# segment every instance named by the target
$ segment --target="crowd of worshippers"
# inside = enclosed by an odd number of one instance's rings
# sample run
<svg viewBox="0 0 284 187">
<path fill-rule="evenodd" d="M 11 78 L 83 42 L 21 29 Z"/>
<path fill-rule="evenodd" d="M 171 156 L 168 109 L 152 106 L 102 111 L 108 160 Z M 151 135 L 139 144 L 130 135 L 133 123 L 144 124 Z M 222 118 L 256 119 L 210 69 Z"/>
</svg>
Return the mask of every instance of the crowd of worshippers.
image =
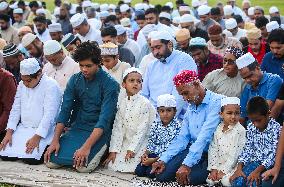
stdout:
<svg viewBox="0 0 284 187">
<path fill-rule="evenodd" d="M 210 185 L 280 187 L 284 186 L 284 132 L 281 128 L 284 116 L 284 19 L 276 6 L 269 8 L 269 15 L 264 15 L 264 9 L 258 6 L 253 6 L 249 0 L 240 1 L 242 8 L 237 7 L 235 0 L 228 0 L 226 4 L 219 3 L 214 7 L 209 7 L 206 0 L 193 0 L 191 5 L 186 4 L 181 0 L 177 0 L 175 7 L 171 1 L 163 5 L 152 5 L 148 0 L 132 5 L 130 0 L 119 1 L 118 5 L 110 4 L 98 4 L 87 0 L 72 4 L 65 1 L 55 0 L 55 10 L 51 13 L 43 2 L 35 1 L 27 2 L 21 1 L 0 2 L 0 132 L 0 157 L 2 161 L 20 161 L 32 165 L 43 164 L 52 169 L 70 167 L 84 173 L 90 173 L 100 165 L 117 172 L 136 174 L 140 177 L 156 178 L 158 182 L 168 182 L 175 181 L 184 186 L 206 184 Z"/>
</svg>

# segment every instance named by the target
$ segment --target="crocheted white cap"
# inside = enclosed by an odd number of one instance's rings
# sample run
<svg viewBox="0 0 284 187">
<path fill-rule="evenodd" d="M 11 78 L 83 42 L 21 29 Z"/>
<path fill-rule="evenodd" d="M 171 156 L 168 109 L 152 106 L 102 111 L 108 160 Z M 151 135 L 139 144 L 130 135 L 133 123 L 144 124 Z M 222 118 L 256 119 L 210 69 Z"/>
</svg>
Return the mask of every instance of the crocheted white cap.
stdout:
<svg viewBox="0 0 284 187">
<path fill-rule="evenodd" d="M 118 53 L 118 46 L 113 43 L 110 42 L 100 45 L 101 53 L 101 55 L 117 55 Z"/>
<path fill-rule="evenodd" d="M 142 75 L 142 71 L 141 73 L 140 69 L 132 67 L 127 69 L 126 69 L 123 74 L 123 79 L 129 74 L 133 72 L 136 72 Z"/>
<path fill-rule="evenodd" d="M 225 97 L 221 99 L 221 107 L 231 104 L 234 105 L 240 105 L 240 99 L 236 97 Z"/>
<path fill-rule="evenodd" d="M 279 23 L 278 25 L 277 21 L 272 21 L 266 24 L 266 26 L 267 32 L 271 32 L 272 31 L 279 28 Z"/>
<path fill-rule="evenodd" d="M 49 40 L 45 42 L 43 48 L 44 55 L 51 55 L 56 53 L 62 49 L 62 47 L 60 43 L 58 41 L 54 40 Z"/>
<path fill-rule="evenodd" d="M 250 52 L 249 52 L 245 54 L 236 60 L 236 64 L 239 70 L 245 67 L 246 67 L 254 62 L 256 61 L 254 60 L 256 60 Z"/>
<path fill-rule="evenodd" d="M 24 60 L 20 62 L 20 71 L 21 75 L 31 75 L 37 72 L 40 68 L 38 61 L 34 58 L 27 58 L 29 59 L 24 59 Z"/>
<path fill-rule="evenodd" d="M 176 104 L 176 100 L 174 96 L 169 94 L 165 94 L 158 96 L 157 101 L 157 107 L 176 107 L 177 103 Z"/>
<path fill-rule="evenodd" d="M 211 9 L 209 6 L 205 5 L 202 5 L 198 7 L 197 11 L 199 16 L 209 14 Z"/>
<path fill-rule="evenodd" d="M 237 27 L 237 23 L 235 19 L 234 18 L 230 18 L 225 21 L 225 25 L 226 29 L 233 29 Z"/>
</svg>

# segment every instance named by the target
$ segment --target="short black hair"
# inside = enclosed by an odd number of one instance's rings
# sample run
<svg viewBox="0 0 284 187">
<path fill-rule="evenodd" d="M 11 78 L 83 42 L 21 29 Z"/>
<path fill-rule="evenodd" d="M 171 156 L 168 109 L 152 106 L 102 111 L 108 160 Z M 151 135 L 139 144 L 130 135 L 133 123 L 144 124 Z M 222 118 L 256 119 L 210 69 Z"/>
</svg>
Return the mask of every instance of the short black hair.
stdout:
<svg viewBox="0 0 284 187">
<path fill-rule="evenodd" d="M 118 36 L 117 35 L 117 31 L 114 26 L 110 26 L 103 28 L 101 32 L 101 37 L 109 36 L 114 37 Z"/>
<path fill-rule="evenodd" d="M 284 44 L 284 30 L 279 28 L 280 29 L 276 29 L 272 31 L 271 32 L 268 37 L 268 43 L 270 44 L 272 42 L 277 42 L 281 44 Z"/>
<path fill-rule="evenodd" d="M 264 116 L 266 116 L 269 112 L 269 106 L 267 102 L 263 97 L 257 96 L 252 98 L 248 101 L 247 107 L 247 111 L 248 115 L 254 114 L 258 114 Z"/>
<path fill-rule="evenodd" d="M 139 14 L 141 15 L 137 15 L 135 19 L 136 20 L 145 20 L 145 15 L 143 14 Z"/>
<path fill-rule="evenodd" d="M 116 16 L 117 15 L 111 15 L 107 16 L 104 22 L 105 23 L 107 23 L 111 21 L 114 22 L 118 20 Z"/>
<path fill-rule="evenodd" d="M 18 4 L 16 5 L 21 6 L 26 6 L 25 2 L 22 0 L 18 1 Z"/>
<path fill-rule="evenodd" d="M 280 25 L 281 25 L 281 21 L 280 17 L 276 16 L 270 18 L 270 22 L 275 21 Z"/>
<path fill-rule="evenodd" d="M 212 9 L 211 7 L 210 14 L 213 15 L 217 15 L 215 16 L 220 15 L 221 15 L 221 11 L 219 7 L 213 7 Z"/>
<path fill-rule="evenodd" d="M 199 49 L 203 50 L 207 48 L 206 46 L 202 45 L 197 45 L 193 46 L 189 46 L 189 51 L 191 52 L 196 50 Z"/>
<path fill-rule="evenodd" d="M 76 12 L 81 13 L 83 12 L 83 10 L 82 6 L 77 6 L 76 8 Z"/>
<path fill-rule="evenodd" d="M 0 14 L 0 20 L 4 20 L 5 22 L 9 22 L 10 20 L 10 16 L 6 14 Z"/>
<path fill-rule="evenodd" d="M 171 12 L 171 8 L 170 7 L 165 5 L 166 6 L 162 6 L 161 8 L 161 12 L 166 12 L 170 13 Z"/>
<path fill-rule="evenodd" d="M 38 75 L 42 72 L 42 69 L 39 69 L 36 73 L 29 75 L 30 78 L 35 79 L 39 76 Z"/>
<path fill-rule="evenodd" d="M 158 16 L 159 13 L 157 9 L 155 8 L 150 8 L 145 11 L 145 15 L 153 13 L 154 14 Z"/>
<path fill-rule="evenodd" d="M 166 46 L 170 41 L 171 40 L 167 40 L 161 39 L 161 43 L 165 44 Z"/>
<path fill-rule="evenodd" d="M 176 4 L 181 5 L 179 4 L 184 4 L 184 0 L 176 0 Z"/>
<path fill-rule="evenodd" d="M 101 58 L 101 50 L 97 42 L 92 42 L 88 41 L 83 43 L 77 47 L 73 55 L 74 60 L 77 62 L 83 61 L 84 60 L 91 59 L 91 61 L 95 64 L 100 65 L 102 61 Z"/>
<path fill-rule="evenodd" d="M 254 69 L 257 67 L 259 67 L 259 64 L 255 58 L 255 61 L 247 66 L 247 67 L 249 70 L 250 71 L 256 70 Z"/>
<path fill-rule="evenodd" d="M 39 5 L 37 1 L 31 1 L 29 4 L 29 6 L 30 8 L 35 7 L 37 7 L 38 9 Z"/>
<path fill-rule="evenodd" d="M 235 15 L 232 17 L 236 20 L 237 24 L 244 22 L 244 21 L 241 15 Z"/>
<path fill-rule="evenodd" d="M 255 26 L 258 28 L 260 28 L 264 26 L 266 26 L 267 23 L 269 23 L 269 21 L 266 17 L 262 16 L 257 18 L 256 18 L 255 22 Z"/>
<path fill-rule="evenodd" d="M 34 22 L 38 22 L 42 23 L 47 24 L 47 19 L 43 16 L 36 16 L 33 20 Z"/>
</svg>

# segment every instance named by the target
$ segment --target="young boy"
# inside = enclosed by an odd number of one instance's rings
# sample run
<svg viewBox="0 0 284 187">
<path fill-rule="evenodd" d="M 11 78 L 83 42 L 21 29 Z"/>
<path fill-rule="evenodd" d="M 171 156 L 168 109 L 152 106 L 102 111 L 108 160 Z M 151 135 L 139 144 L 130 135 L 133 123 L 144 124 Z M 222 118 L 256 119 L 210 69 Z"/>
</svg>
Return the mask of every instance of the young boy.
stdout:
<svg viewBox="0 0 284 187">
<path fill-rule="evenodd" d="M 123 75 L 124 71 L 129 68 L 131 67 L 131 65 L 125 62 L 121 62 L 119 59 L 118 50 L 118 46 L 113 43 L 109 42 L 107 43 L 102 44 L 104 45 L 100 45 L 102 58 L 102 64 L 103 64 L 102 68 L 107 72 L 120 84 L 122 83 Z"/>
<path fill-rule="evenodd" d="M 159 159 L 160 154 L 166 150 L 168 146 L 172 141 L 178 134 L 180 130 L 181 126 L 181 122 L 175 117 L 176 111 L 176 101 L 174 96 L 169 94 L 166 94 L 158 96 L 157 101 L 158 110 L 159 116 L 157 120 L 152 124 L 150 131 L 150 136 L 148 142 L 147 148 L 145 152 L 141 158 L 141 162 L 136 166 L 135 174 L 139 176 L 144 177 L 154 178 L 156 176 L 151 173 L 152 165 L 155 162 Z"/>
<path fill-rule="evenodd" d="M 73 55 L 78 46 L 82 43 L 78 36 L 73 35 L 72 33 L 69 33 L 67 34 L 63 37 L 61 42 L 62 44 L 70 54 L 71 55 Z"/>
<path fill-rule="evenodd" d="M 222 121 L 215 131 L 213 140 L 210 145 L 208 153 L 208 169 L 210 173 L 206 181 L 211 186 L 221 182 L 223 186 L 231 186 L 229 179 L 232 175 L 236 169 L 238 157 L 242 151 L 246 141 L 246 131 L 244 127 L 239 123 L 240 115 L 240 99 L 236 97 L 226 97 L 221 100 L 221 110 L 220 114 Z"/>
<path fill-rule="evenodd" d="M 247 105 L 248 116 L 251 121 L 247 128 L 247 132 L 246 136 L 247 140 L 244 149 L 238 159 L 238 164 L 237 169 L 233 175 L 230 179 L 233 186 L 261 186 L 261 173 L 269 169 L 274 165 L 278 141 L 280 134 L 281 128 L 280 124 L 273 119 L 269 117 L 270 113 L 269 109 L 269 105 L 263 97 L 256 96 L 256 97 L 251 98 Z"/>
</svg>

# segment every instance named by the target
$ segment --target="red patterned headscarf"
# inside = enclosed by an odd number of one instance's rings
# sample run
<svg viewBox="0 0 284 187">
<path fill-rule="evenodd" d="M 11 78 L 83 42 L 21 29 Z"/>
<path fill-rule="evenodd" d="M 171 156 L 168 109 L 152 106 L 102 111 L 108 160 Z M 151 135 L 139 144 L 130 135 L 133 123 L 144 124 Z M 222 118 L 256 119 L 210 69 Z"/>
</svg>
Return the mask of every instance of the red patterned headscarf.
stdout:
<svg viewBox="0 0 284 187">
<path fill-rule="evenodd" d="M 176 87 L 181 85 L 183 84 L 187 84 L 192 82 L 198 79 L 197 73 L 194 71 L 188 70 L 184 70 L 182 71 L 175 76 L 173 80 Z"/>
</svg>

